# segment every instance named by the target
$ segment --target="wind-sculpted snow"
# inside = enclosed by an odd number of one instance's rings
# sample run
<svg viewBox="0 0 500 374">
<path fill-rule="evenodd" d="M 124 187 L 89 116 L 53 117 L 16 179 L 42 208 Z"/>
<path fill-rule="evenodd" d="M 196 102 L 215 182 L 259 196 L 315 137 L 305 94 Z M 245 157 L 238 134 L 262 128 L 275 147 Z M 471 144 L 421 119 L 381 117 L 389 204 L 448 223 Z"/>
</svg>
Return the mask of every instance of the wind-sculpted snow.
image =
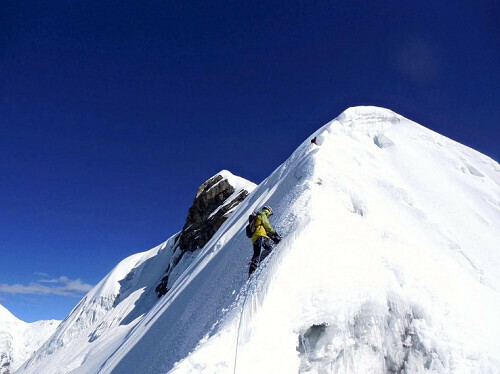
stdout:
<svg viewBox="0 0 500 374">
<path fill-rule="evenodd" d="M 102 373 L 424 373 L 500 373 L 499 313 L 500 309 L 500 255 L 498 244 L 500 240 L 500 167 L 495 161 L 385 109 L 375 108 L 352 108 L 316 132 L 317 146 L 306 140 L 289 159 L 258 187 L 235 212 L 184 275 L 170 296 L 138 324 L 129 338 L 102 367 Z M 243 229 L 248 213 L 264 204 L 272 205 L 275 213 L 271 220 L 284 238 L 247 284 L 246 276 L 251 247 Z"/>
</svg>

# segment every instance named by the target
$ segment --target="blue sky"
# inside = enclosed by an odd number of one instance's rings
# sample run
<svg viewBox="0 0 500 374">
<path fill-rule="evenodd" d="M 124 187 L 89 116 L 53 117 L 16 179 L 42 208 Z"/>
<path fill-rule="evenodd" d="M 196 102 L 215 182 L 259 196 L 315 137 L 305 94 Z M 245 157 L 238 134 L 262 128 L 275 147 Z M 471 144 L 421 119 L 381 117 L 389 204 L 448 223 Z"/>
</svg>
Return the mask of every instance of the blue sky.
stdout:
<svg viewBox="0 0 500 374">
<path fill-rule="evenodd" d="M 374 105 L 387 107 L 438 132 L 499 160 L 500 10 L 499 1 L 277 1 L 255 2 L 229 1 L 56 1 L 46 2 L 3 0 L 0 27 L 0 302 L 20 318 L 28 321 L 65 317 L 82 296 L 124 257 L 157 245 L 181 228 L 198 186 L 223 168 L 258 183 L 264 179 L 311 133 L 352 105 Z"/>
</svg>

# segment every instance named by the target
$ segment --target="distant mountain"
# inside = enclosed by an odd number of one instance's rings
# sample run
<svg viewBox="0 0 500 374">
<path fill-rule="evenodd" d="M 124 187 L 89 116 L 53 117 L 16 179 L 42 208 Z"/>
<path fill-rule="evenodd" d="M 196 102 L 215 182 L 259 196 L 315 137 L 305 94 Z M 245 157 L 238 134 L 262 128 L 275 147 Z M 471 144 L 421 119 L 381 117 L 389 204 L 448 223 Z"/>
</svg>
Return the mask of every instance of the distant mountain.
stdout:
<svg viewBox="0 0 500 374">
<path fill-rule="evenodd" d="M 0 304 L 0 374 L 8 374 L 12 373 L 38 349 L 52 334 L 60 323 L 60 321 L 53 320 L 28 323 L 17 318 L 13 315 L 4 307 Z"/>
<path fill-rule="evenodd" d="M 220 211 L 216 204 L 196 202 L 182 231 L 152 250 L 129 257 L 121 263 L 82 300 L 49 341 L 38 350 L 18 373 L 111 373 L 116 374 L 221 373 L 500 373 L 500 198 L 500 165 L 490 158 L 434 132 L 387 109 L 372 107 L 350 108 L 306 139 L 294 153 L 256 188 L 244 188 L 251 193 L 237 204 L 229 204 L 247 182 L 238 179 L 238 186 L 222 204 L 231 206 L 222 216 L 226 219 L 219 227 L 205 224 Z M 267 203 L 275 212 L 270 221 L 284 238 L 248 281 L 247 277 L 252 248 L 243 230 L 249 214 Z M 211 195 L 225 175 L 201 187 L 196 197 Z"/>
</svg>

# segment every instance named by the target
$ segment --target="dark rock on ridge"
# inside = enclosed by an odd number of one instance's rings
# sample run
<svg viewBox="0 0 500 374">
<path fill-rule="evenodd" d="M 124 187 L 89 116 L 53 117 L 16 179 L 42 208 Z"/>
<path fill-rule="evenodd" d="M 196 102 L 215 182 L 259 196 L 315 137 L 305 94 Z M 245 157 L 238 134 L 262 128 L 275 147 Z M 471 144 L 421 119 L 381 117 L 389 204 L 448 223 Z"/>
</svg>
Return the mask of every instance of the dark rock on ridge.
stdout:
<svg viewBox="0 0 500 374">
<path fill-rule="evenodd" d="M 175 262 L 171 263 L 167 269 L 166 274 L 161 280 L 155 289 L 159 298 L 168 292 L 168 282 L 169 276 L 172 270 L 178 263 L 185 252 L 192 252 L 206 245 L 229 216 L 233 209 L 237 206 L 249 195 L 249 191 L 242 189 L 238 192 L 235 187 L 231 185 L 229 180 L 219 173 L 202 184 L 199 188 L 192 205 L 189 210 L 185 224 L 177 239 L 178 244 L 175 251 L 182 251 L 175 258 Z M 228 199 L 234 195 L 233 199 Z"/>
<path fill-rule="evenodd" d="M 222 175 L 218 174 L 208 180 L 200 186 L 192 205 L 188 212 L 187 218 L 179 239 L 179 245 L 182 250 L 191 252 L 204 246 L 212 237 L 228 217 L 227 213 L 236 206 L 248 196 L 248 191 L 243 190 L 233 199 L 229 202 L 225 203 L 228 198 L 235 192 L 235 188 Z"/>
</svg>

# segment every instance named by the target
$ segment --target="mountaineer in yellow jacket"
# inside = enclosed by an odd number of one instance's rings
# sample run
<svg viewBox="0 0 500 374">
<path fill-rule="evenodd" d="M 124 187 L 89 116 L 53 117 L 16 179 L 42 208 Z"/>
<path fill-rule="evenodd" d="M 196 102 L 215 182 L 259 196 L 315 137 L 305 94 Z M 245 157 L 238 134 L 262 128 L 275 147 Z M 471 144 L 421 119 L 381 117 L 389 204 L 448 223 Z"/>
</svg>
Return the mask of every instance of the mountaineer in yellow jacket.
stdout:
<svg viewBox="0 0 500 374">
<path fill-rule="evenodd" d="M 257 214 L 255 221 L 255 230 L 252 236 L 252 241 L 254 254 L 250 263 L 249 276 L 253 273 L 263 259 L 268 256 L 272 250 L 272 246 L 270 239 L 276 244 L 281 240 L 281 236 L 276 232 L 269 222 L 269 218 L 273 213 L 272 209 L 266 205 Z"/>
</svg>

